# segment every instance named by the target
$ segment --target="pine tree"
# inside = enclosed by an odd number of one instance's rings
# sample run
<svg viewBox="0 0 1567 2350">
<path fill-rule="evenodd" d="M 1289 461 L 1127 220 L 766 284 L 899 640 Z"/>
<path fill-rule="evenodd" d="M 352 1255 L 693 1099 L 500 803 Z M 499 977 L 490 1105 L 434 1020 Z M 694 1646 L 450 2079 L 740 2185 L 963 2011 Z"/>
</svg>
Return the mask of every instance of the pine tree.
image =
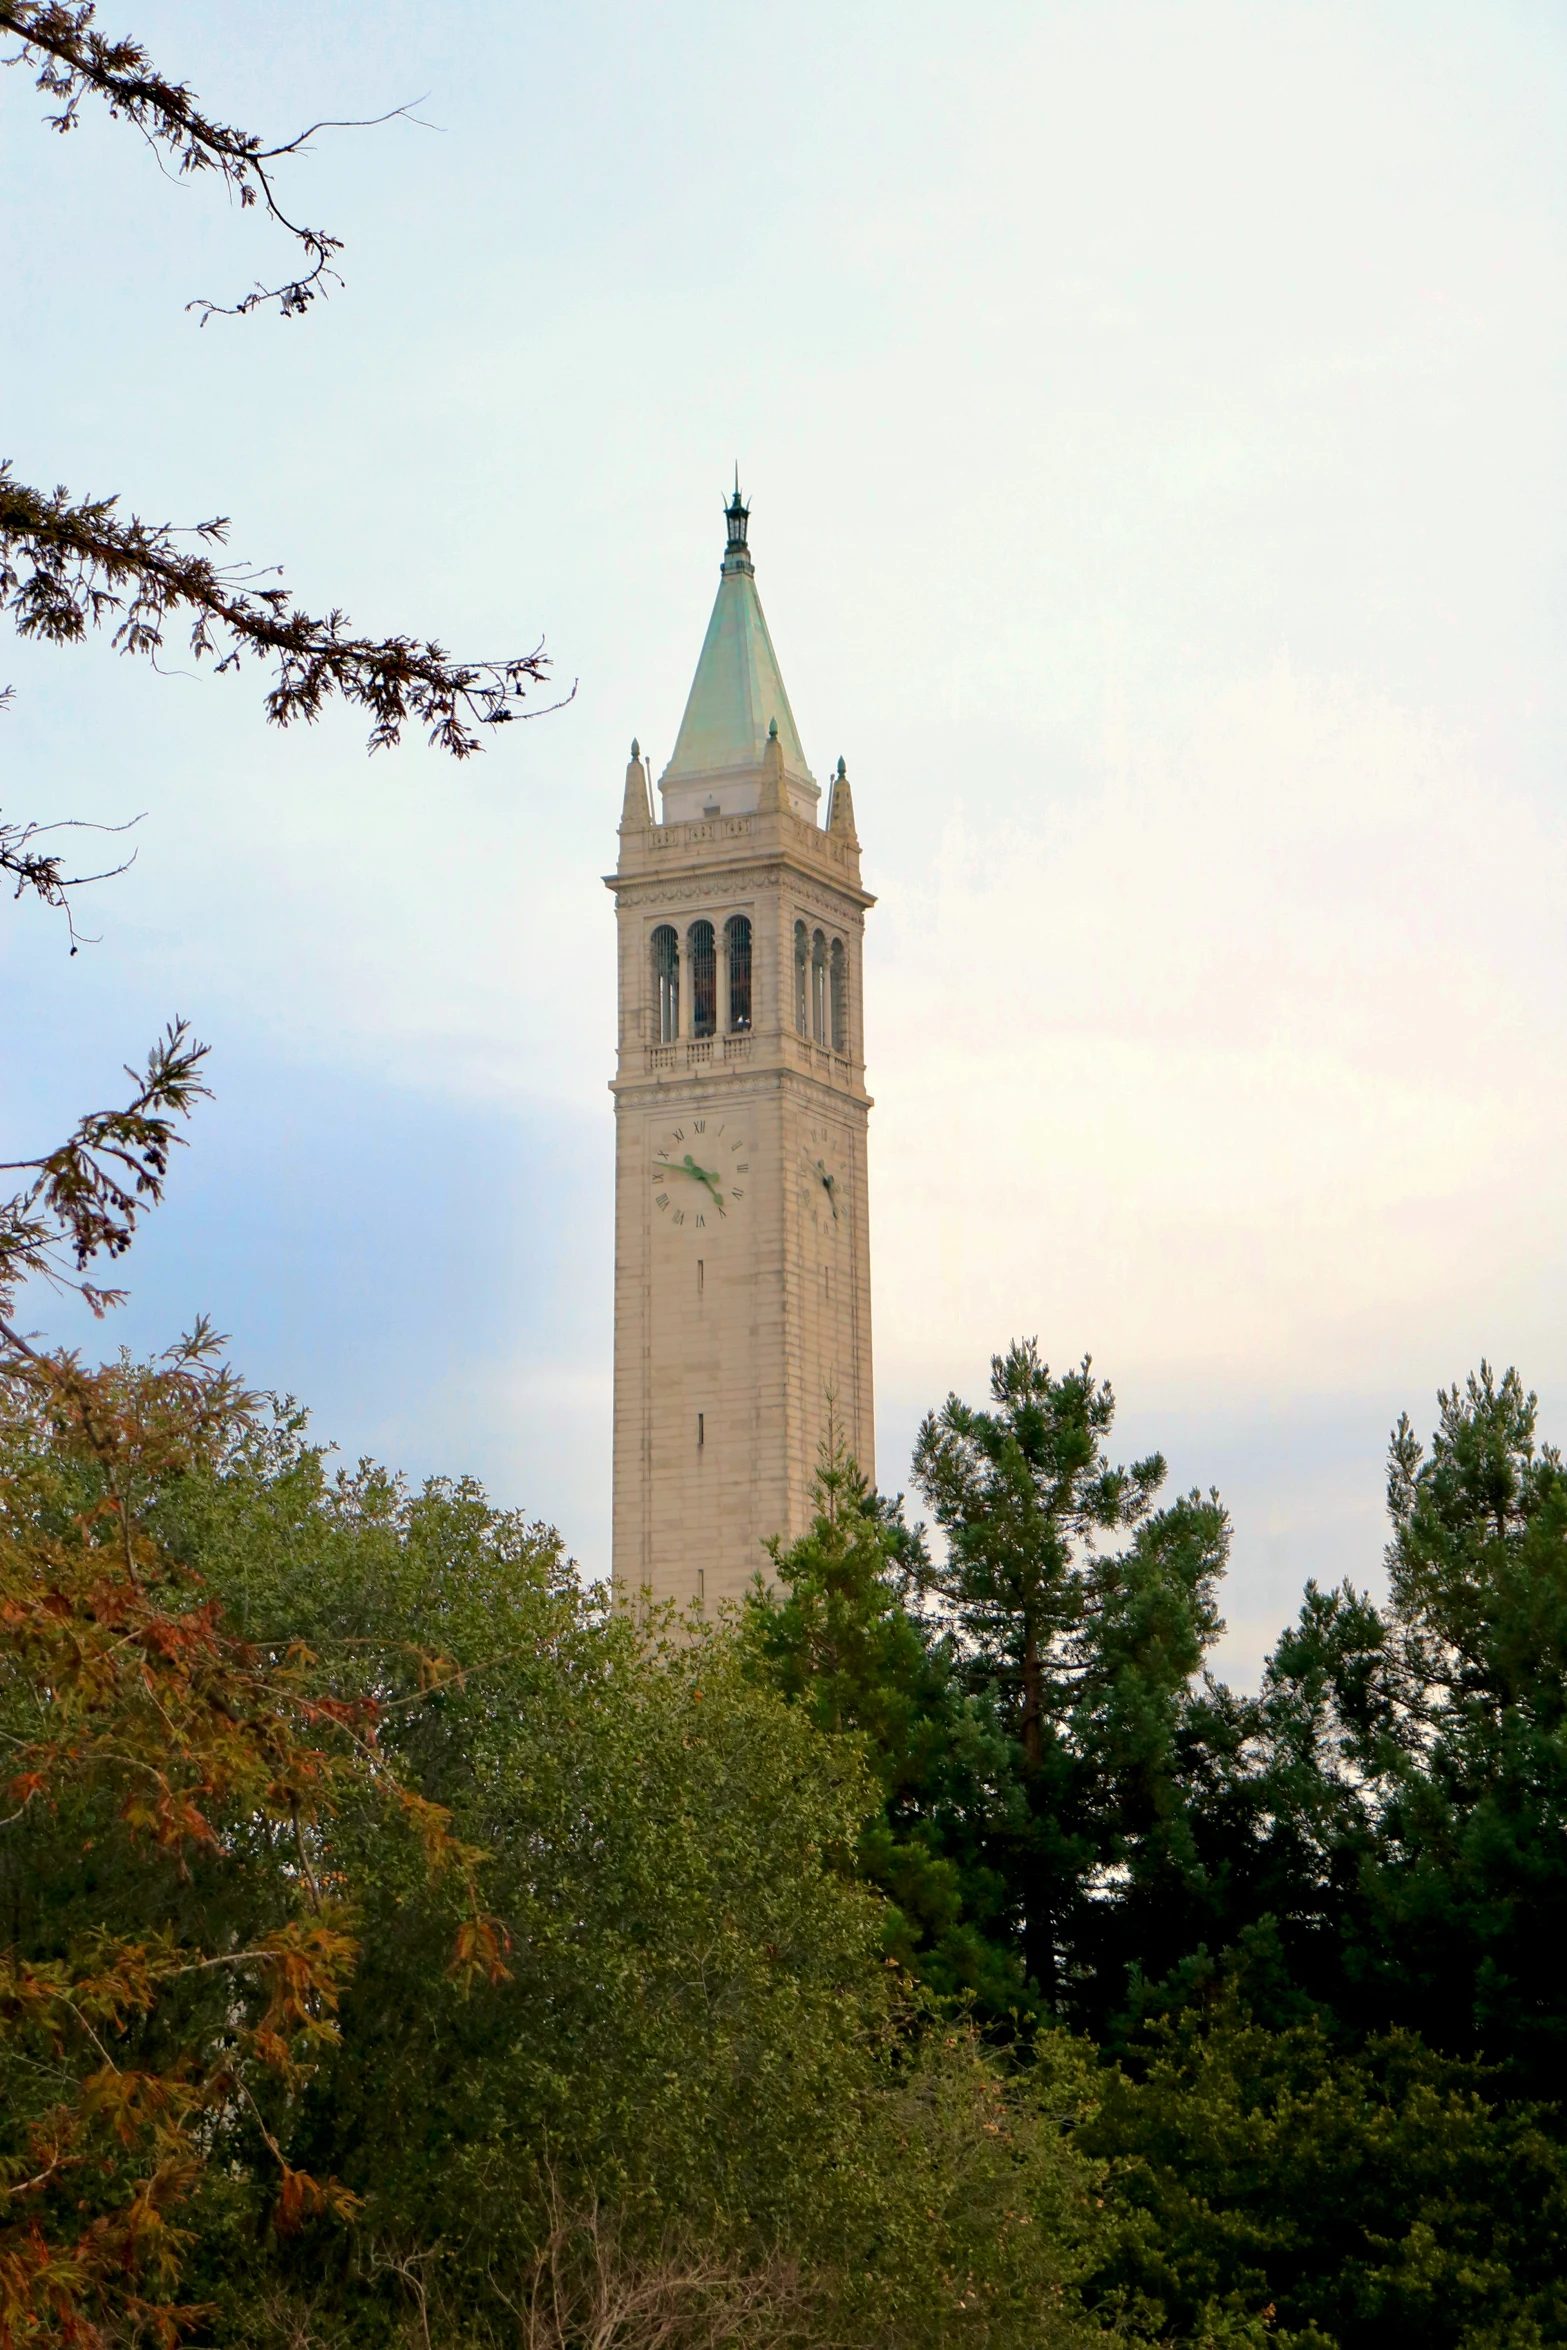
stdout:
<svg viewBox="0 0 1567 2350">
<path fill-rule="evenodd" d="M 1006 1924 L 1007 1886 L 985 1850 L 1020 1804 L 1007 1741 L 988 1703 L 963 1689 L 956 1646 L 906 1604 L 930 1571 L 922 1531 L 906 1524 L 900 1504 L 872 1492 L 834 1422 L 824 1445 L 817 1478 L 817 1513 L 809 1530 L 793 1546 L 772 1545 L 774 1584 L 756 1583 L 746 1603 L 742 1636 L 753 1667 L 829 1734 L 859 1736 L 883 1802 L 861 1832 L 856 1857 L 859 1871 L 886 1896 L 885 1951 L 942 1996 L 969 1999 L 987 2022 L 1016 2017 L 1029 2005 L 1023 1975 Z"/>
<path fill-rule="evenodd" d="M 1179 1769 L 1183 1712 L 1190 1685 L 1221 1628 L 1215 1595 L 1228 1553 L 1229 1523 L 1216 1495 L 1192 1494 L 1155 1510 L 1167 1467 L 1158 1453 L 1126 1468 L 1109 1464 L 1101 1447 L 1114 1419 L 1114 1395 L 1088 1363 L 1056 1379 L 1030 1339 L 993 1358 L 990 1412 L 950 1398 L 920 1429 L 913 1476 L 946 1541 L 928 1588 L 968 1691 L 989 1705 L 1011 1744 L 1021 1806 L 986 1839 L 987 1854 L 1010 1890 L 1010 1921 L 1023 1967 L 1049 2009 L 1099 2029 L 1124 1998 L 1128 1969 L 1160 1915 L 1187 1897 L 1199 1863 Z"/>
</svg>

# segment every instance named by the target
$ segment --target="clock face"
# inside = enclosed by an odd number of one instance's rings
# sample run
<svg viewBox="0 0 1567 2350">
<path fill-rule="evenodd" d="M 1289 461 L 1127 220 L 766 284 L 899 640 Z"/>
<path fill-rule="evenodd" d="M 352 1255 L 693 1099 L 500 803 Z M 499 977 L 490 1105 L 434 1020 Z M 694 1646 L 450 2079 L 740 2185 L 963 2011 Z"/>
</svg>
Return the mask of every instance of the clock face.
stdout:
<svg viewBox="0 0 1567 2350">
<path fill-rule="evenodd" d="M 818 1239 L 830 1243 L 847 1234 L 849 1210 L 848 1172 L 836 1135 L 826 1126 L 807 1128 L 801 1141 L 799 1167 L 799 1203 L 806 1220 L 814 1226 Z"/>
<path fill-rule="evenodd" d="M 743 1214 L 751 1177 L 749 1146 L 742 1127 L 732 1119 L 693 1116 L 652 1137 L 649 1165 L 654 1213 L 667 1226 L 688 1236 L 710 1237 Z"/>
</svg>

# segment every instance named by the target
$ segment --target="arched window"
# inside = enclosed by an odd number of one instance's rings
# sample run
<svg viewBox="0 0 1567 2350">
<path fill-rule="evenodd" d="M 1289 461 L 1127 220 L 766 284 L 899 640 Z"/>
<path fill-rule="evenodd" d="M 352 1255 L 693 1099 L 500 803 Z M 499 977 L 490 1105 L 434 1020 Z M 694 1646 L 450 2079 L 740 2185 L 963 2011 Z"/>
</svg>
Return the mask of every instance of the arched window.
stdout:
<svg viewBox="0 0 1567 2350">
<path fill-rule="evenodd" d="M 727 952 L 729 1005 L 728 1026 L 731 1033 L 749 1032 L 752 1024 L 752 927 L 749 917 L 737 913 L 726 923 L 725 934 Z"/>
<path fill-rule="evenodd" d="M 815 1042 L 826 1045 L 829 1037 L 828 1012 L 828 960 L 826 939 L 822 931 L 816 930 L 812 940 L 811 975 L 812 1032 Z"/>
<path fill-rule="evenodd" d="M 832 1041 L 835 1050 L 841 1053 L 848 1051 L 848 1005 L 847 958 L 842 938 L 834 938 L 830 951 L 830 998 Z"/>
<path fill-rule="evenodd" d="M 651 938 L 652 967 L 658 1041 L 666 1045 L 677 1040 L 679 1032 L 679 954 L 677 933 L 672 926 L 665 924 L 654 929 Z"/>
<path fill-rule="evenodd" d="M 692 1037 L 709 1038 L 715 1033 L 717 1018 L 717 979 L 715 934 L 713 924 L 704 918 L 691 925 L 686 938 L 692 999 Z"/>
<path fill-rule="evenodd" d="M 809 949 L 807 929 L 803 921 L 797 920 L 794 930 L 795 1005 L 797 1031 L 802 1036 L 809 1035 L 809 1012 L 808 979 Z"/>
</svg>

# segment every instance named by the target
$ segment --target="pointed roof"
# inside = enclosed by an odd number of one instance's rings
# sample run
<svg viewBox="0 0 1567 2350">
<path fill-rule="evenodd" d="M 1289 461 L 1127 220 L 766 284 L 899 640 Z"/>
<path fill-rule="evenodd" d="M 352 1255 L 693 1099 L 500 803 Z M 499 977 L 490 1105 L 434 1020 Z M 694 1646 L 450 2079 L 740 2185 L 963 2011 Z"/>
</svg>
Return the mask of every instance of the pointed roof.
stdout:
<svg viewBox="0 0 1567 2350">
<path fill-rule="evenodd" d="M 647 773 L 644 767 L 638 739 L 632 738 L 631 756 L 626 773 L 622 818 L 619 829 L 622 833 L 649 830 L 652 822 Z"/>
<path fill-rule="evenodd" d="M 856 850 L 860 846 L 856 832 L 852 794 L 847 774 L 845 760 L 840 756 L 835 773 L 832 779 L 828 827 L 832 834 L 849 841 Z"/>
<path fill-rule="evenodd" d="M 814 789 L 759 598 L 747 542 L 749 507 L 742 502 L 737 475 L 733 500 L 726 506 L 727 544 L 716 598 L 672 757 L 660 778 L 661 789 L 725 771 L 761 767 L 771 725 L 775 724 L 786 771 Z"/>
</svg>

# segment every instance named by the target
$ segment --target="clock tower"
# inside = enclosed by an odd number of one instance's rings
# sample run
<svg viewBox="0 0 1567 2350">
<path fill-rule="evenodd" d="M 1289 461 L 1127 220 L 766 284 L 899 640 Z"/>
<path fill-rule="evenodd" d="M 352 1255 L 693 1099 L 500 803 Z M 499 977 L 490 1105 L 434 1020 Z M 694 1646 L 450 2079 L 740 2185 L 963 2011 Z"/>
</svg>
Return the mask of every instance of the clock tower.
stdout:
<svg viewBox="0 0 1567 2350">
<path fill-rule="evenodd" d="M 865 909 L 851 791 L 841 759 L 825 802 L 805 758 L 756 589 L 745 506 L 736 483 L 716 599 L 672 757 L 659 780 L 655 813 L 650 770 L 633 742 L 613 876 L 619 946 L 613 1513 L 613 1573 L 618 1594 L 709 1607 L 745 1591 L 775 1533 L 791 1541 L 809 1524 L 819 1448 L 832 1413 L 864 1472 L 874 1475 L 862 982 Z"/>
</svg>

